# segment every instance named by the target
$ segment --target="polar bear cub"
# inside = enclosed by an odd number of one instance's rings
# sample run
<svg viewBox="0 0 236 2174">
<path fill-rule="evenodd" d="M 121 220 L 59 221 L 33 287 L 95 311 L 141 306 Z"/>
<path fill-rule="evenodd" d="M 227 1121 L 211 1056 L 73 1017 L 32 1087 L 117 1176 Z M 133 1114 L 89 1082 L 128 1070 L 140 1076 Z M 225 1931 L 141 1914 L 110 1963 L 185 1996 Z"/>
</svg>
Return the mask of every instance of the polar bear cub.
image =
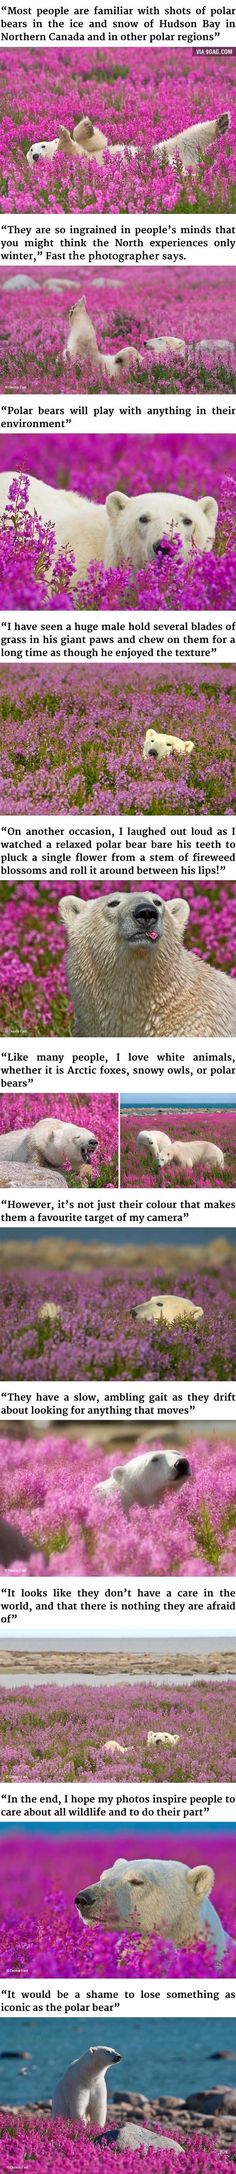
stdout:
<svg viewBox="0 0 236 2174">
<path fill-rule="evenodd" d="M 84 2055 L 71 2063 L 57 2084 L 52 2101 L 52 2117 L 58 2116 L 78 2122 L 86 2129 L 94 2126 L 101 2130 L 105 2128 L 107 2108 L 107 2091 L 105 2077 L 107 2069 L 123 2057 L 117 2052 L 107 2046 L 90 2047 Z"/>
<path fill-rule="evenodd" d="M 168 1939 L 176 1949 L 187 1946 L 191 1948 L 195 1940 L 202 1940 L 215 1949 L 217 1962 L 224 1956 L 230 1936 L 225 1932 L 217 1913 L 208 1899 L 214 1883 L 214 1873 L 212 1867 L 201 1865 L 191 1868 L 184 1863 L 170 1860 L 140 1859 L 129 1861 L 121 1858 L 101 1874 L 100 1879 L 76 1896 L 76 1905 L 85 1923 L 108 1922 L 116 1930 L 135 1920 L 142 1938 L 148 1939 L 156 1932 L 161 1938 Z"/>
<path fill-rule="evenodd" d="M 194 549 L 203 555 L 213 549 L 218 516 L 218 505 L 215 498 L 206 496 L 194 501 L 175 492 L 158 492 L 129 496 L 117 488 L 109 493 L 104 504 L 91 502 L 73 492 L 57 489 L 37 478 L 29 477 L 28 510 L 46 529 L 49 523 L 55 533 L 55 556 L 68 547 L 74 556 L 76 577 L 84 580 L 91 562 L 106 568 L 130 565 L 137 570 L 167 554 L 174 539 L 179 542 L 183 560 L 188 561 Z M 13 511 L 8 502 L 10 486 L 19 484 L 19 474 L 4 472 L 0 478 L 0 519 L 7 513 L 8 526 L 13 520 Z"/>
</svg>

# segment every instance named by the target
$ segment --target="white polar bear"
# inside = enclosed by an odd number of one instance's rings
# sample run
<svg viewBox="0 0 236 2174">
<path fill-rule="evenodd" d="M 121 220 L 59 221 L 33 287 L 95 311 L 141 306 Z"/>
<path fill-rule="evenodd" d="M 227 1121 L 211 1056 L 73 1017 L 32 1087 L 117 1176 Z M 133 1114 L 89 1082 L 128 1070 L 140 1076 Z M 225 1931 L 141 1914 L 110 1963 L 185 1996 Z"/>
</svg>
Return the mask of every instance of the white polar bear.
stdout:
<svg viewBox="0 0 236 2174">
<path fill-rule="evenodd" d="M 200 1163 L 206 1167 L 224 1170 L 225 1160 L 223 1150 L 216 1144 L 204 1138 L 200 1138 L 197 1140 L 191 1139 L 187 1140 L 179 1139 L 173 1140 L 171 1146 L 171 1156 L 167 1151 L 166 1161 L 177 1160 L 181 1167 L 187 1167 L 192 1170 Z"/>
<path fill-rule="evenodd" d="M 140 1453 L 122 1465 L 116 1466 L 108 1479 L 98 1484 L 94 1492 L 100 1496 L 111 1497 L 116 1494 L 120 1495 L 122 1506 L 127 1517 L 134 1502 L 145 1508 L 161 1502 L 167 1489 L 176 1488 L 184 1483 L 190 1476 L 190 1467 L 187 1457 L 169 1451 Z"/>
<path fill-rule="evenodd" d="M 128 497 L 123 491 L 115 490 L 108 494 L 105 504 L 92 502 L 71 491 L 57 489 L 37 478 L 29 478 L 28 509 L 31 516 L 36 516 L 46 529 L 50 525 L 55 534 L 54 571 L 56 555 L 68 548 L 74 554 L 75 568 L 74 578 L 85 579 L 91 562 L 108 568 L 129 565 L 138 570 L 150 563 L 158 563 L 158 556 L 167 555 L 173 540 L 178 540 L 184 562 L 189 559 L 193 550 L 205 555 L 213 548 L 218 516 L 218 506 L 215 498 L 207 496 L 195 501 L 174 492 L 159 492 Z M 16 517 L 16 509 L 8 505 L 9 491 L 13 483 L 19 485 L 19 476 L 11 472 L 0 475 L 0 521 L 7 514 L 7 528 Z M 53 577 L 51 564 L 48 581 Z"/>
<path fill-rule="evenodd" d="M 131 1749 L 134 1747 L 130 1746 L 128 1747 L 122 1744 L 118 1740 L 113 1739 L 109 1740 L 106 1740 L 102 1748 L 104 1753 L 107 1756 L 113 1756 L 117 1753 L 123 1756 Z"/>
<path fill-rule="evenodd" d="M 52 2101 L 52 2115 L 79 2122 L 84 2128 L 96 2127 L 100 2130 L 105 2128 L 107 2108 L 107 2092 L 105 2077 L 107 2069 L 123 2057 L 117 2052 L 109 2047 L 98 2046 L 89 2048 L 85 2054 L 71 2063 L 57 2085 Z"/>
<path fill-rule="evenodd" d="M 101 1874 L 100 1878 L 76 1896 L 75 1903 L 85 1923 L 109 1922 L 113 1929 L 119 1929 L 132 1922 L 137 1926 L 142 1938 L 148 1939 L 155 1933 L 164 1939 L 168 1939 L 175 1948 L 190 1947 L 201 1939 L 214 1948 L 217 1962 L 224 1956 L 230 1936 L 224 1930 L 218 1915 L 208 1899 L 214 1883 L 214 1872 L 210 1866 L 200 1865 L 190 1869 L 185 1863 L 171 1860 L 140 1859 L 129 1861 L 122 1858 Z"/>
<path fill-rule="evenodd" d="M 155 1326 L 163 1326 L 174 1327 L 176 1323 L 194 1324 L 203 1318 L 203 1308 L 179 1295 L 174 1296 L 165 1293 L 152 1295 L 151 1300 L 141 1303 L 132 1310 L 133 1314 L 139 1319 L 150 1320 Z"/>
<path fill-rule="evenodd" d="M 48 1300 L 42 1303 L 38 1310 L 36 1319 L 38 1328 L 46 1328 L 49 1334 L 61 1326 L 62 1318 L 61 1309 L 59 1305 Z"/>
<path fill-rule="evenodd" d="M 179 1741 L 179 1734 L 174 1734 L 167 1731 L 156 1731 L 149 1730 L 147 1736 L 147 1746 L 157 1745 L 158 1743 L 172 1747 L 176 1747 Z"/>
<path fill-rule="evenodd" d="M 68 358 L 75 363 L 77 359 L 81 362 L 89 358 L 95 364 L 98 357 L 98 351 L 96 335 L 92 320 L 87 310 L 85 296 L 80 296 L 75 304 L 71 307 L 69 315 L 69 328 L 67 340 L 63 352 L 63 359 Z"/>
<path fill-rule="evenodd" d="M 97 1137 L 88 1128 L 48 1116 L 40 1120 L 30 1127 L 17 1128 L 0 1135 L 0 1172 L 5 1163 L 16 1165 L 33 1166 L 55 1168 L 60 1173 L 61 1165 L 67 1160 L 72 1168 L 79 1172 L 83 1166 L 89 1165 L 97 1144 Z"/>
<path fill-rule="evenodd" d="M 167 760 L 169 756 L 188 755 L 193 751 L 194 745 L 193 741 L 185 741 L 176 735 L 171 735 L 156 731 L 152 728 L 148 728 L 146 732 L 143 747 L 143 757 L 146 761 L 150 755 L 159 760 Z"/>
</svg>

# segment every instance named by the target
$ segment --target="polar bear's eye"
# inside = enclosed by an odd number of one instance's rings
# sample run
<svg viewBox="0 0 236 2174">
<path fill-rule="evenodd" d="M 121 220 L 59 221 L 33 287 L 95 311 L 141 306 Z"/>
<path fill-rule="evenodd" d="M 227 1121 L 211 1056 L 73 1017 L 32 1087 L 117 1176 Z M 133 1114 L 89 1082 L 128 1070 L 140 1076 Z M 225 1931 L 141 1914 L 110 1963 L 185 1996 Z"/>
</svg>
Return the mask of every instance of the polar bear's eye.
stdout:
<svg viewBox="0 0 236 2174">
<path fill-rule="evenodd" d="M 183 525 L 187 527 L 192 527 L 192 521 L 191 517 L 183 516 L 182 517 Z"/>
<path fill-rule="evenodd" d="M 144 514 L 140 516 L 139 517 L 139 525 L 148 525 L 150 517 L 148 515 Z"/>
<path fill-rule="evenodd" d="M 139 1887 L 143 1885 L 143 1881 L 142 1878 L 139 1878 L 134 1876 L 131 1881 L 130 1884 L 134 1887 Z"/>
<path fill-rule="evenodd" d="M 111 898 L 107 898 L 106 904 L 109 909 L 110 910 L 118 906 L 120 902 L 120 899 L 119 894 Z"/>
</svg>

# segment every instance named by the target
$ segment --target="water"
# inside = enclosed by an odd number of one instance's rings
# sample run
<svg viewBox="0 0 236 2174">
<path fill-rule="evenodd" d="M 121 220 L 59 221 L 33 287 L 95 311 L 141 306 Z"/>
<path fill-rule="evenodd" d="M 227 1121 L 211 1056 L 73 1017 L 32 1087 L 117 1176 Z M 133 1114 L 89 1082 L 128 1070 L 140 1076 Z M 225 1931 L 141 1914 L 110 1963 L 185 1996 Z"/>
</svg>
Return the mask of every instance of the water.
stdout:
<svg viewBox="0 0 236 2174">
<path fill-rule="evenodd" d="M 120 1685 L 131 1688 L 133 1684 L 145 1685 L 149 1683 L 155 1688 L 161 1688 L 164 1692 L 170 1685 L 180 1689 L 185 1685 L 190 1686 L 200 1684 L 230 1682 L 234 1683 L 235 1679 L 231 1672 L 227 1673 L 227 1668 L 220 1674 L 205 1674 L 203 1668 L 200 1674 L 169 1674 L 164 1676 L 155 1672 L 155 1674 L 146 1672 L 142 1674 L 132 1671 L 130 1675 L 118 1670 L 113 1673 L 99 1675 L 94 1672 L 88 1675 L 70 1672 L 50 1672 L 50 1665 L 46 1674 L 38 1669 L 35 1673 L 17 1670 L 16 1674 L 9 1670 L 2 1675 L 0 1670 L 0 1686 L 6 1690 L 7 1686 L 16 1689 L 16 1685 L 36 1687 L 47 1683 L 59 1685 L 64 1696 L 67 1685 L 85 1688 L 89 1685 L 99 1688 Z"/>
<path fill-rule="evenodd" d="M 236 2087 L 236 2019 L 184 2017 L 161 2019 L 114 2019 L 107 2013 L 103 2020 L 89 2017 L 87 2021 L 69 2018 L 12 2019 L 0 2021 L 0 2098 L 2 2103 L 25 2105 L 39 2098 L 46 2099 L 51 2097 L 56 2081 L 72 2060 L 79 2057 L 91 2043 L 111 2046 L 122 2054 L 120 2068 L 111 2068 L 108 2078 L 109 2099 L 115 2090 L 140 2090 L 152 2098 L 160 2093 L 185 2097 L 190 2091 L 216 2085 L 218 2081 Z M 1 2058 L 10 2047 L 30 2054 L 26 2075 L 20 2073 L 21 2061 Z M 222 2048 L 231 2049 L 234 2059 L 224 2062 L 212 2062 L 211 2055 Z"/>
</svg>

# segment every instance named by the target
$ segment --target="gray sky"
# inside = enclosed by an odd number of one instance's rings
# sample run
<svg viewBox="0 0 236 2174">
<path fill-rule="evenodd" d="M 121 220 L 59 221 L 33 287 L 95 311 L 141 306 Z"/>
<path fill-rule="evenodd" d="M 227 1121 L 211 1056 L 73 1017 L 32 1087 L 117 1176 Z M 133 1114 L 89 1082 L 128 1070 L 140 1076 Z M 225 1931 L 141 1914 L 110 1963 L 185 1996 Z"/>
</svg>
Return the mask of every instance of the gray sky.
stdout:
<svg viewBox="0 0 236 2174">
<path fill-rule="evenodd" d="M 196 1637 L 183 1636 L 179 1630 L 174 1636 L 169 1638 L 150 1638 L 147 1631 L 146 1638 L 132 1637 L 129 1633 L 128 1650 L 138 1655 L 152 1653 L 156 1653 L 158 1662 L 158 1655 L 166 1653 L 168 1657 L 181 1650 L 192 1655 L 209 1652 L 235 1650 L 236 1657 L 236 1640 L 231 1633 L 226 1637 L 214 1637 L 209 1630 L 208 1636 Z M 21 1631 L 20 1641 L 14 1636 L 5 1640 L 1 1638 L 0 1653 L 7 1647 L 12 1651 L 14 1645 L 20 1643 L 23 1650 L 35 1651 L 55 1651 L 63 1649 L 70 1652 L 84 1652 L 86 1647 L 88 1654 L 93 1653 L 97 1655 L 99 1642 L 99 1651 L 113 1655 L 118 1651 L 127 1651 L 127 1639 L 108 1637 L 90 1638 L 84 1637 L 80 1639 L 65 1637 L 64 1626 L 60 1637 L 51 1639 L 40 1637 L 35 1639 L 23 1636 Z"/>
</svg>

